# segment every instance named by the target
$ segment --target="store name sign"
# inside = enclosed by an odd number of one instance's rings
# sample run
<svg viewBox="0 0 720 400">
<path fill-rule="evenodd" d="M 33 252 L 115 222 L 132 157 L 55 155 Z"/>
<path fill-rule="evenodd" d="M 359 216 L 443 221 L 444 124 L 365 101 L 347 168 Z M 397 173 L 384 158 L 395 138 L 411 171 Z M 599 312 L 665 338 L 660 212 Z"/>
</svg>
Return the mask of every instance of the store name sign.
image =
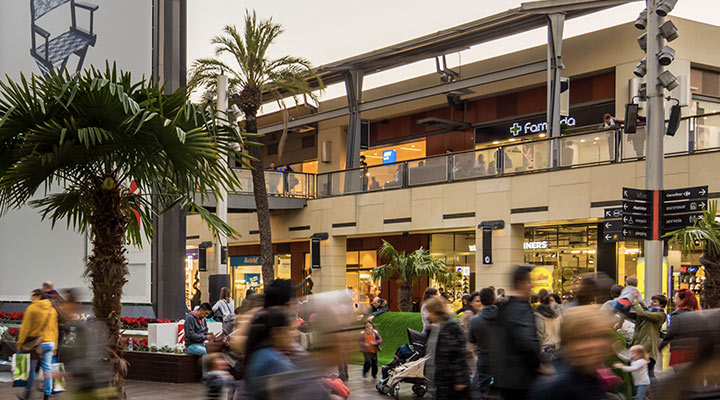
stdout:
<svg viewBox="0 0 720 400">
<path fill-rule="evenodd" d="M 536 242 L 527 242 L 523 243 L 523 248 L 527 250 L 532 249 L 547 249 L 548 247 L 548 242 L 546 241 L 540 241 Z"/>
<path fill-rule="evenodd" d="M 548 125 L 547 121 L 537 123 L 527 122 L 523 125 L 515 121 L 509 129 L 510 133 L 514 136 L 519 136 L 537 133 L 544 132 L 548 130 Z M 563 117 L 560 121 L 561 124 L 565 124 L 568 126 L 576 126 L 577 122 L 575 118 L 571 117 Z"/>
</svg>

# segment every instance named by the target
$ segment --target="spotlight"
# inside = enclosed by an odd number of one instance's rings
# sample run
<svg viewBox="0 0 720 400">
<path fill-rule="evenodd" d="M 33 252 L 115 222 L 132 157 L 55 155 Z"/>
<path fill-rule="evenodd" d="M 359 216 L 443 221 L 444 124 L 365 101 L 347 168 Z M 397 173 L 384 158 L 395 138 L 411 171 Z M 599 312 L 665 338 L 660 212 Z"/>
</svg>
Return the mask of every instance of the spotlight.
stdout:
<svg viewBox="0 0 720 400">
<path fill-rule="evenodd" d="M 669 91 L 671 91 L 680 85 L 676 77 L 669 71 L 665 71 L 657 77 L 658 80 L 661 85 L 665 87 Z"/>
<path fill-rule="evenodd" d="M 637 65 L 634 71 L 633 72 L 637 77 L 641 78 L 645 76 L 647 72 L 647 61 L 645 56 Z"/>
<path fill-rule="evenodd" d="M 660 32 L 663 37 L 669 42 L 674 40 L 678 38 L 679 36 L 677 27 L 673 23 L 672 21 L 668 20 L 659 27 Z"/>
<path fill-rule="evenodd" d="M 637 41 L 640 47 L 643 51 L 643 52 L 647 52 L 647 33 L 645 32 L 637 38 Z"/>
<path fill-rule="evenodd" d="M 660 64 L 664 66 L 671 64 L 674 59 L 675 54 L 675 50 L 668 46 L 664 46 L 657 54 L 658 59 Z"/>
<path fill-rule="evenodd" d="M 657 15 L 664 17 L 673 10 L 673 9 L 677 2 L 677 0 L 659 0 L 656 4 L 656 11 Z"/>
<path fill-rule="evenodd" d="M 646 30 L 647 22 L 647 9 L 644 9 L 639 15 L 635 22 L 634 26 L 638 29 L 641 30 Z"/>
</svg>

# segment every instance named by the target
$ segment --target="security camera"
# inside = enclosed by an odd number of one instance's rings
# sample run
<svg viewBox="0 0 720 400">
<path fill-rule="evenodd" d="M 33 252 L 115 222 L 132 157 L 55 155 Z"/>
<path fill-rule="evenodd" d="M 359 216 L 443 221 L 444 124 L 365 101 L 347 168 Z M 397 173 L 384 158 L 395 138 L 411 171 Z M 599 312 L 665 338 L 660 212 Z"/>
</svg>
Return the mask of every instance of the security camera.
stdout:
<svg viewBox="0 0 720 400">
<path fill-rule="evenodd" d="M 659 30 L 662 36 L 669 42 L 674 40 L 678 38 L 679 36 L 677 27 L 673 23 L 673 22 L 669 20 L 660 25 Z"/>
<path fill-rule="evenodd" d="M 665 87 L 669 91 L 671 91 L 680 85 L 676 77 L 669 71 L 665 71 L 657 77 L 658 80 L 661 85 Z"/>
<path fill-rule="evenodd" d="M 668 46 L 664 46 L 657 54 L 658 60 L 661 65 L 665 66 L 669 65 L 673 62 L 675 54 L 675 50 Z"/>
<path fill-rule="evenodd" d="M 638 44 L 643 51 L 646 52 L 647 52 L 647 34 L 645 31 L 644 33 L 640 35 L 637 39 Z"/>
<path fill-rule="evenodd" d="M 633 72 L 637 77 L 641 78 L 645 76 L 647 72 L 647 61 L 645 57 L 637 64 L 637 65 L 634 71 Z"/>
<path fill-rule="evenodd" d="M 635 22 L 634 26 L 638 29 L 641 30 L 645 30 L 647 26 L 647 9 L 644 9 L 639 15 Z"/>
</svg>

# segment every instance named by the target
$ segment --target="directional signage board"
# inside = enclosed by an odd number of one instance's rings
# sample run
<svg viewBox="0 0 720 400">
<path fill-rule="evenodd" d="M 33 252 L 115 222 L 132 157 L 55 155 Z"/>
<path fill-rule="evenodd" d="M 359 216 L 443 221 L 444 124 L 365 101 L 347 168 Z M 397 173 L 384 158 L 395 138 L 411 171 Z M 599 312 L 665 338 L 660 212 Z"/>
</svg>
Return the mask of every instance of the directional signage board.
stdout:
<svg viewBox="0 0 720 400">
<path fill-rule="evenodd" d="M 703 210 L 707 205 L 707 200 L 692 200 L 690 201 L 668 202 L 663 204 L 663 213 L 666 214 L 682 213 L 689 212 L 695 212 Z"/>
<path fill-rule="evenodd" d="M 621 220 L 610 220 L 603 222 L 603 233 L 612 233 L 621 232 L 623 227 L 623 221 Z"/>
<path fill-rule="evenodd" d="M 628 188 L 623 188 L 623 200 L 637 200 L 646 201 L 650 200 L 650 194 L 648 190 L 644 190 Z"/>
<path fill-rule="evenodd" d="M 620 232 L 614 233 L 607 232 L 603 232 L 603 238 L 605 242 L 615 242 L 622 241 L 623 239 Z"/>
<path fill-rule="evenodd" d="M 620 218 L 623 216 L 623 212 L 622 207 L 617 207 L 613 208 L 605 208 L 604 211 L 604 218 L 609 219 L 616 218 Z"/>
<path fill-rule="evenodd" d="M 644 229 L 635 229 L 625 228 L 622 232 L 623 237 L 629 239 L 648 239 L 650 236 L 648 230 Z"/>
<path fill-rule="evenodd" d="M 663 221 L 663 227 L 667 229 L 670 228 L 678 228 L 693 225 L 698 219 L 702 218 L 703 214 L 701 213 L 693 213 L 695 214 L 690 214 L 674 215 L 664 216 Z"/>
<path fill-rule="evenodd" d="M 650 214 L 652 207 L 650 203 L 643 203 L 628 201 L 623 201 L 623 205 L 622 207 L 625 215 L 630 214 L 646 214 L 644 215 Z"/>
<path fill-rule="evenodd" d="M 693 199 L 707 198 L 708 190 L 708 186 L 697 186 L 699 187 L 682 188 L 678 189 L 664 190 L 662 194 L 662 200 L 665 201 L 686 200 Z"/>
<path fill-rule="evenodd" d="M 649 218 L 644 216 L 630 215 L 624 215 L 622 221 L 623 225 L 628 227 L 632 226 L 633 227 L 637 226 L 641 227 L 645 227 L 649 226 L 651 222 Z"/>
</svg>

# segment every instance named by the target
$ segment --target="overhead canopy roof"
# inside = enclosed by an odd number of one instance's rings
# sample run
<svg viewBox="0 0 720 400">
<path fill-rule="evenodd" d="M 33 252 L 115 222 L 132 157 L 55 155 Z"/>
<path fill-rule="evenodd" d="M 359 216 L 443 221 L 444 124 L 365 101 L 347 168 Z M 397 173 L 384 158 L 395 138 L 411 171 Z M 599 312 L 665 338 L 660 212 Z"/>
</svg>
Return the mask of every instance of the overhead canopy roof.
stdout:
<svg viewBox="0 0 720 400">
<path fill-rule="evenodd" d="M 530 30 L 547 26 L 547 14 L 564 12 L 567 20 L 638 0 L 545 0 L 524 3 L 519 7 L 500 13 L 451 28 L 359 55 L 320 66 L 316 71 L 326 86 L 344 81 L 342 71 L 361 70 L 367 75 L 422 60 L 466 49 L 471 46 L 516 34 Z M 317 80 L 310 79 L 311 86 L 317 87 Z"/>
</svg>

